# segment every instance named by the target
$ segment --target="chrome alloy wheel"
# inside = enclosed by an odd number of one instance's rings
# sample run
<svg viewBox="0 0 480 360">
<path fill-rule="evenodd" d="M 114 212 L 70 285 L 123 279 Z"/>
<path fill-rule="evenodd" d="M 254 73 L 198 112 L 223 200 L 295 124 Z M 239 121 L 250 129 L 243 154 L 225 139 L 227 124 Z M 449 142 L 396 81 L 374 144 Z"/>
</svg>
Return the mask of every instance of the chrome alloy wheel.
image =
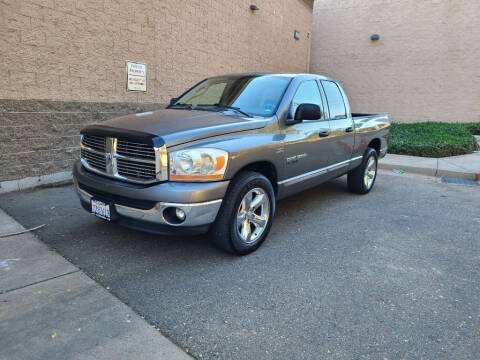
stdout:
<svg viewBox="0 0 480 360">
<path fill-rule="evenodd" d="M 377 168 L 377 164 L 374 156 L 371 156 L 368 160 L 367 167 L 366 165 L 364 176 L 364 183 L 367 190 L 369 190 L 372 186 L 376 176 Z"/>
<path fill-rule="evenodd" d="M 270 205 L 270 200 L 265 190 L 261 188 L 255 188 L 248 191 L 244 196 L 237 211 L 236 222 L 235 226 L 240 237 L 245 243 L 249 244 L 254 242 L 261 236 L 265 229 L 269 220 L 271 206 Z"/>
</svg>

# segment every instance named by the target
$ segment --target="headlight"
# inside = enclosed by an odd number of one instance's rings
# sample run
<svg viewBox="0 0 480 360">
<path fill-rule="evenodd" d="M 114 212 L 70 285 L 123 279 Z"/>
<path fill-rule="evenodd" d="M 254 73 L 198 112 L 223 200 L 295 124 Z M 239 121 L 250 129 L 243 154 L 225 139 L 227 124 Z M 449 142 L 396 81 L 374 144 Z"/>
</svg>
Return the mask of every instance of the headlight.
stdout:
<svg viewBox="0 0 480 360">
<path fill-rule="evenodd" d="M 228 160 L 228 153 L 225 151 L 217 149 L 205 148 L 199 148 L 195 149 L 187 149 L 173 152 L 169 154 L 170 171 L 169 176 L 169 180 L 198 181 L 204 181 L 219 180 L 223 179 Z"/>
</svg>

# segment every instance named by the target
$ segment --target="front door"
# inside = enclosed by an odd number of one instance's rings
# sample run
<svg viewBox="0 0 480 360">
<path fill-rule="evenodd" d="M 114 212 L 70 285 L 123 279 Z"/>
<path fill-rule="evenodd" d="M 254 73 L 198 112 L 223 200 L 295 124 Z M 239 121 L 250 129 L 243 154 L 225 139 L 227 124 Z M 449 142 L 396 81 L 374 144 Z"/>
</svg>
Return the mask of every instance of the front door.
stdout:
<svg viewBox="0 0 480 360">
<path fill-rule="evenodd" d="M 303 182 L 307 186 L 311 185 L 318 181 L 322 174 L 322 171 L 316 172 L 329 165 L 329 158 L 328 154 L 330 141 L 328 136 L 330 131 L 329 123 L 324 114 L 324 108 L 318 84 L 315 80 L 307 80 L 300 84 L 292 101 L 290 112 L 288 116 L 293 118 L 296 110 L 299 105 L 303 103 L 309 103 L 319 105 L 322 111 L 322 117 L 318 120 L 304 120 L 300 123 L 285 127 L 285 147 L 286 175 L 287 179 L 283 182 L 286 187 Z"/>
</svg>

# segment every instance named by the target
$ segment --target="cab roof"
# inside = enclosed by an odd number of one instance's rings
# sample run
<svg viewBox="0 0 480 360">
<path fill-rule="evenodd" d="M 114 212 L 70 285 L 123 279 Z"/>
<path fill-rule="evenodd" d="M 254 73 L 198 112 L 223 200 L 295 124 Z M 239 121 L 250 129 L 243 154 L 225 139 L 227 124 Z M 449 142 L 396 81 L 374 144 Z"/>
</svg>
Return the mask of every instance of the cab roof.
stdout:
<svg viewBox="0 0 480 360">
<path fill-rule="evenodd" d="M 277 76 L 293 78 L 301 77 L 307 79 L 312 79 L 329 80 L 336 81 L 336 80 L 328 77 L 316 74 L 302 73 L 293 73 L 271 72 L 246 72 L 242 73 L 238 73 L 226 74 L 216 76 L 208 77 L 211 78 L 234 77 L 246 77 L 250 76 L 252 77 L 273 76 Z"/>
</svg>

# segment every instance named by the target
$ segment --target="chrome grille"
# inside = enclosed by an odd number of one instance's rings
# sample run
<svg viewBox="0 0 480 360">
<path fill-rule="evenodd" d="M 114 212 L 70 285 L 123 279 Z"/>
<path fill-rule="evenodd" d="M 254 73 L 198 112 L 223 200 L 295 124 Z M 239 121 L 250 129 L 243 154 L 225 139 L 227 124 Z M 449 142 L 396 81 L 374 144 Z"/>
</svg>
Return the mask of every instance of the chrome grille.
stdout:
<svg viewBox="0 0 480 360">
<path fill-rule="evenodd" d="M 122 139 L 118 139 L 117 144 L 117 153 L 126 156 L 138 158 L 155 159 L 155 152 L 152 146 L 150 145 L 134 142 L 129 141 Z"/>
<path fill-rule="evenodd" d="M 87 150 L 83 148 L 81 150 L 81 155 L 82 159 L 85 159 L 88 163 L 88 165 L 98 170 L 105 172 L 106 170 L 106 159 L 105 155 L 101 155 Z"/>
<path fill-rule="evenodd" d="M 107 137 L 87 135 L 82 135 L 81 142 L 81 151 L 82 163 L 86 168 L 98 173 L 114 178 L 127 181 L 139 183 L 150 183 L 158 181 L 167 180 L 168 176 L 167 157 L 166 145 L 156 148 L 149 144 L 130 141 L 126 139 L 120 138 Z"/>
<path fill-rule="evenodd" d="M 98 151 L 105 152 L 105 149 L 106 141 L 105 137 L 95 136 L 90 135 L 86 135 L 82 137 L 82 142 L 85 146 Z"/>
<path fill-rule="evenodd" d="M 155 164 L 139 162 L 132 160 L 128 160 L 119 158 L 117 161 L 117 169 L 119 174 L 123 176 L 130 177 L 134 177 L 147 180 L 155 178 L 156 173 L 155 168 Z"/>
</svg>

